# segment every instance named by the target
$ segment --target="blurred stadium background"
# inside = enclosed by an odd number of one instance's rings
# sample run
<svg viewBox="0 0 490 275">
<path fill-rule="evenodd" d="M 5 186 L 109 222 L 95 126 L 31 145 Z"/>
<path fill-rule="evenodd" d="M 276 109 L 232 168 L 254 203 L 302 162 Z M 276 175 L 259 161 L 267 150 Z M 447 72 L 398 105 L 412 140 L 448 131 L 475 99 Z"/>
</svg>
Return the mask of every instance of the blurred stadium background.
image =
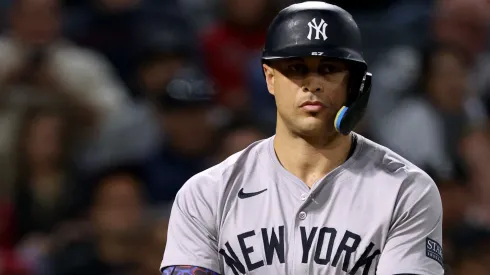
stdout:
<svg viewBox="0 0 490 275">
<path fill-rule="evenodd" d="M 167 220 L 173 197 L 182 184 L 192 175 L 220 161 L 254 141 L 270 136 L 274 132 L 275 109 L 273 98 L 266 91 L 260 65 L 260 53 L 268 23 L 278 10 L 295 1 L 285 0 L 0 0 L 0 208 L 0 275 L 143 275 L 156 274 L 165 244 Z M 443 199 L 445 260 L 452 275 L 486 275 L 490 274 L 490 55 L 489 42 L 490 0 L 381 0 L 375 1 L 341 0 L 329 2 L 339 4 L 353 14 L 362 30 L 366 58 L 374 75 L 373 90 L 368 113 L 358 132 L 394 150 L 426 170 L 437 182 Z"/>
</svg>

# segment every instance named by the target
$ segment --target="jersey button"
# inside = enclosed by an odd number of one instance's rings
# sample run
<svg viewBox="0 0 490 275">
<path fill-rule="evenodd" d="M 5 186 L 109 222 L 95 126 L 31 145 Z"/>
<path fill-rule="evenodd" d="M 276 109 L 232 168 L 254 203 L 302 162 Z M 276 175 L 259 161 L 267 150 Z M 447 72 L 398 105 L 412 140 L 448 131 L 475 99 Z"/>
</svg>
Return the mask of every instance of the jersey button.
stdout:
<svg viewBox="0 0 490 275">
<path fill-rule="evenodd" d="M 302 211 L 302 212 L 299 213 L 299 219 L 303 220 L 306 219 L 307 214 L 306 213 Z"/>
<path fill-rule="evenodd" d="M 302 194 L 300 197 L 301 200 L 304 201 L 308 198 L 308 195 L 306 194 Z"/>
</svg>

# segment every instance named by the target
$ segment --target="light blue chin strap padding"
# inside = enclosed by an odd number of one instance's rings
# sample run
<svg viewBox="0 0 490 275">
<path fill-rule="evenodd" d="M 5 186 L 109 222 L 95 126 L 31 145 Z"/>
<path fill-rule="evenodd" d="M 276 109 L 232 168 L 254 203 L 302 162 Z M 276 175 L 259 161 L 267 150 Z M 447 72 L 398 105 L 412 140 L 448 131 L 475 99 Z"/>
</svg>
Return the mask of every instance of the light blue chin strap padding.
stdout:
<svg viewBox="0 0 490 275">
<path fill-rule="evenodd" d="M 340 128 L 343 119 L 344 119 L 346 111 L 350 108 L 343 106 L 337 113 L 336 117 L 335 118 L 334 124 L 335 128 L 338 132 L 341 132 Z"/>
</svg>

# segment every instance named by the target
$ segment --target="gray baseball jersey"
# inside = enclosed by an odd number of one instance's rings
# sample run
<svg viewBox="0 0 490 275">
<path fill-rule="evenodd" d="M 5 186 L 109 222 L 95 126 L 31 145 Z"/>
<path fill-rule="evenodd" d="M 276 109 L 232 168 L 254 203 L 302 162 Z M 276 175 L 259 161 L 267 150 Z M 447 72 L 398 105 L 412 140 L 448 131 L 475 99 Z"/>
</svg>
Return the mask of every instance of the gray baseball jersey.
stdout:
<svg viewBox="0 0 490 275">
<path fill-rule="evenodd" d="M 317 274 L 342 275 L 346 274 L 379 275 L 405 274 L 443 275 L 442 230 L 442 206 L 439 192 L 434 182 L 426 173 L 392 151 L 356 133 L 358 142 L 354 153 L 347 161 L 320 180 L 310 189 L 299 179 L 285 169 L 277 159 L 273 145 L 273 137 L 254 143 L 244 150 L 233 155 L 221 163 L 192 177 L 178 192 L 172 208 L 168 231 L 168 239 L 161 267 L 176 265 L 192 265 L 206 268 L 222 274 L 255 274 L 259 275 L 279 274 L 296 275 Z"/>
</svg>

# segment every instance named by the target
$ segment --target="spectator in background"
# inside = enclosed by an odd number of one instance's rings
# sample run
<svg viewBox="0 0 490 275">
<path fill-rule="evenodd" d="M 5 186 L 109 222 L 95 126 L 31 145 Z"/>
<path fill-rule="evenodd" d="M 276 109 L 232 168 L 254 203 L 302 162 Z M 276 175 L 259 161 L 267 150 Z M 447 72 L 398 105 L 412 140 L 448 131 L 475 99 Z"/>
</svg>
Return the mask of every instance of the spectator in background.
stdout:
<svg viewBox="0 0 490 275">
<path fill-rule="evenodd" d="M 18 237 L 22 239 L 32 233 L 49 233 L 54 226 L 69 217 L 74 215 L 73 209 L 75 200 L 73 197 L 77 179 L 72 156 L 74 150 L 76 131 L 71 128 L 73 124 L 65 112 L 40 108 L 31 110 L 27 113 L 18 135 L 18 141 L 15 172 L 15 203 Z"/>
<path fill-rule="evenodd" d="M 486 39 L 488 34 L 490 17 L 488 10 L 490 3 L 486 0 L 437 0 L 434 21 L 432 27 L 435 39 L 443 43 L 451 44 L 459 47 L 470 57 L 472 62 L 476 61 L 475 59 L 486 50 Z"/>
<path fill-rule="evenodd" d="M 488 129 L 479 129 L 472 131 L 461 140 L 459 148 L 461 157 L 464 161 L 464 166 L 467 176 L 466 196 L 468 197 L 467 202 L 464 208 L 464 215 L 459 224 L 456 224 L 453 229 L 458 229 L 450 233 L 456 234 L 458 238 L 456 241 L 459 251 L 472 250 L 471 246 L 480 242 L 480 238 L 482 232 L 486 233 L 486 237 L 490 240 L 490 203 L 488 198 L 490 198 L 490 166 L 490 135 Z"/>
<path fill-rule="evenodd" d="M 10 227 L 15 229 L 12 240 L 21 252 L 26 254 L 28 262 L 23 263 L 26 267 L 35 269 L 40 267 L 36 264 L 46 252 L 51 242 L 50 235 L 61 223 L 66 222 L 74 217 L 76 213 L 75 209 L 77 180 L 74 165 L 71 161 L 74 147 L 74 137 L 76 133 L 70 127 L 72 122 L 64 112 L 41 108 L 36 108 L 31 110 L 26 114 L 16 139 L 18 143 L 15 159 L 10 160 L 17 164 L 14 168 L 13 203 L 13 214 Z"/>
<path fill-rule="evenodd" d="M 222 0 L 222 18 L 212 26 L 203 32 L 201 38 L 202 49 L 205 66 L 216 85 L 219 93 L 218 98 L 219 102 L 232 110 L 237 112 L 248 111 L 249 105 L 249 92 L 246 88 L 246 70 L 249 61 L 257 51 L 261 50 L 265 42 L 265 34 L 269 23 L 275 13 L 277 3 L 273 0 L 249 0 L 245 1 L 237 0 Z"/>
<path fill-rule="evenodd" d="M 460 143 L 461 153 L 465 161 L 466 167 L 468 174 L 471 191 L 473 195 L 472 203 L 475 204 L 475 209 L 480 209 L 478 214 L 490 230 L 490 212 L 488 211 L 490 208 L 490 202 L 488 199 L 490 196 L 490 169 L 487 168 L 490 167 L 490 134 L 487 129 L 483 130 L 474 131 L 465 137 Z"/>
<path fill-rule="evenodd" d="M 0 157 L 7 158 L 12 154 L 13 132 L 18 123 L 18 119 L 24 108 L 34 104 L 59 105 L 67 106 L 72 115 L 79 118 L 76 123 L 79 127 L 86 126 L 89 134 L 95 133 L 95 127 L 101 127 L 108 118 L 119 110 L 126 102 L 126 91 L 117 78 L 113 76 L 111 66 L 100 55 L 72 44 L 60 35 L 61 6 L 58 0 L 15 0 L 10 9 L 10 28 L 7 33 L 0 38 L 0 107 Z"/>
<path fill-rule="evenodd" d="M 490 177 L 488 170 L 490 166 L 490 136 L 487 129 L 483 128 L 469 131 L 462 137 L 458 146 L 458 152 L 463 162 L 464 174 L 464 185 L 450 184 L 446 184 L 440 187 L 444 211 L 445 253 L 445 262 L 451 266 L 466 265 L 472 265 L 470 258 L 477 261 L 475 247 L 477 247 L 490 237 L 490 220 L 488 199 L 490 195 L 490 191 L 489 187 Z M 487 252 L 481 251 L 481 253 L 489 253 Z"/>
<path fill-rule="evenodd" d="M 490 89 L 490 54 L 488 46 L 488 36 L 490 29 L 490 2 L 487 0 L 449 0 L 451 1 L 438 0 L 440 8 L 436 14 L 437 19 L 433 25 L 433 29 L 435 36 L 439 41 L 460 47 L 469 58 L 471 71 L 468 80 L 468 84 L 471 91 L 481 96 Z"/>
<path fill-rule="evenodd" d="M 96 50 L 105 56 L 111 63 L 114 67 L 119 77 L 126 82 L 130 77 L 132 66 L 132 62 L 137 49 L 138 33 L 143 17 L 141 10 L 142 0 L 115 1 L 111 0 L 96 0 L 94 1 L 79 1 L 79 3 L 73 3 L 67 10 L 67 19 L 68 24 L 65 27 L 65 32 L 68 37 L 79 45 Z"/>
<path fill-rule="evenodd" d="M 220 122 L 212 119 L 222 119 L 219 114 L 213 113 L 216 107 L 213 103 L 214 90 L 208 81 L 198 69 L 191 67 L 187 67 L 179 72 L 153 99 L 157 109 L 160 125 L 165 138 L 158 150 L 145 161 L 143 172 L 148 185 L 153 203 L 163 203 L 172 201 L 180 187 L 193 175 L 209 167 L 211 163 L 210 159 L 216 147 L 216 131 Z"/>
<path fill-rule="evenodd" d="M 136 100 L 138 109 L 142 115 L 141 120 L 127 131 L 134 131 L 135 127 L 146 125 L 147 131 L 137 131 L 139 136 L 133 140 L 139 144 L 144 143 L 153 150 L 158 142 L 162 142 L 164 135 L 159 129 L 158 112 L 152 103 L 159 95 L 162 90 L 162 87 L 166 87 L 175 76 L 188 65 L 194 62 L 195 49 L 188 39 L 182 39 L 178 27 L 171 29 L 155 29 L 149 34 L 141 51 L 138 60 L 135 76 L 135 85 L 138 95 Z M 149 132 L 147 142 L 142 142 L 142 135 Z M 150 150 L 144 150 L 146 154 Z"/>
<path fill-rule="evenodd" d="M 102 171 L 94 180 L 92 198 L 87 213 L 89 224 L 72 229 L 79 232 L 65 232 L 65 236 L 58 236 L 60 242 L 56 245 L 56 249 L 52 254 L 50 263 L 52 269 L 49 274 L 56 275 L 86 275 L 131 274 L 137 267 L 138 254 L 135 253 L 146 236 L 141 230 L 145 220 L 144 212 L 146 208 L 146 192 L 143 184 L 140 179 L 137 167 L 129 166 L 120 166 Z"/>
<path fill-rule="evenodd" d="M 147 32 L 147 36 L 142 44 L 142 48 L 138 56 L 135 78 L 136 78 L 136 88 L 139 92 L 139 97 L 146 99 L 151 98 L 165 87 L 177 72 L 191 63 L 194 64 L 194 60 L 195 50 L 190 40 L 186 38 L 182 38 L 182 29 L 177 27 L 172 29 L 166 28 L 154 28 Z"/>
<path fill-rule="evenodd" d="M 162 250 L 166 245 L 166 241 L 168 225 L 168 219 L 157 218 L 153 223 L 149 223 L 145 231 L 142 232 L 143 240 L 135 251 L 136 256 L 137 267 L 131 275 L 142 275 L 155 274 L 155 266 L 159 266 L 161 264 L 162 254 Z M 158 270 L 156 272 L 158 275 Z"/>
<path fill-rule="evenodd" d="M 151 30 L 162 26 L 176 28 L 181 28 L 186 25 L 186 21 L 177 6 L 176 0 L 128 0 L 124 1 L 114 0 L 95 0 L 93 1 L 81 1 L 71 4 L 67 14 L 68 23 L 65 29 L 68 37 L 82 46 L 94 49 L 103 54 L 115 67 L 118 74 L 127 85 L 131 84 L 132 77 L 136 59 L 141 46 L 140 42 L 149 38 L 155 34 Z M 187 29 L 186 36 L 191 35 Z"/>
<path fill-rule="evenodd" d="M 111 65 L 99 55 L 94 52 L 77 47 L 66 40 L 60 35 L 61 6 L 58 0 L 15 0 L 10 9 L 10 28 L 7 34 L 0 39 L 0 61 L 3 65 L 0 71 L 0 81 L 6 81 L 10 77 L 34 62 L 46 74 L 50 76 L 53 81 L 65 91 L 69 91 L 72 97 L 81 102 L 100 116 L 104 116 L 121 107 L 125 101 L 125 89 L 112 73 Z"/>
<path fill-rule="evenodd" d="M 483 104 L 479 101 L 479 96 L 490 91 L 490 69 L 489 54 L 486 50 L 486 42 L 490 24 L 490 2 L 486 0 L 436 0 L 434 4 L 430 26 L 431 34 L 431 43 L 449 45 L 461 49 L 463 55 L 467 57 L 469 73 L 466 84 L 470 93 L 474 96 L 471 116 L 480 119 L 484 110 Z M 367 116 L 371 118 L 388 117 L 393 110 L 397 108 L 400 98 L 414 85 L 422 72 L 422 50 L 411 45 L 398 45 L 384 52 L 383 58 L 378 58 L 372 67 L 373 79 L 373 88 L 377 91 L 371 95 Z M 374 119 L 369 119 L 370 125 L 370 133 L 373 138 L 378 139 L 378 134 L 382 132 L 384 120 Z"/>
<path fill-rule="evenodd" d="M 479 126 L 467 112 L 466 105 L 470 97 L 466 84 L 468 73 L 468 62 L 465 55 L 454 47 L 437 45 L 429 49 L 423 56 L 422 76 L 418 86 L 416 87 L 418 96 L 411 96 L 404 100 L 388 118 L 384 119 L 378 136 L 381 142 L 399 153 L 420 167 L 431 173 L 437 180 L 450 179 L 458 175 L 456 167 L 461 167 L 457 149 L 462 134 L 467 128 Z"/>
<path fill-rule="evenodd" d="M 230 156 L 238 152 L 243 150 L 250 145 L 255 142 L 259 140 L 269 137 L 263 133 L 257 126 L 252 123 L 240 122 L 236 122 L 225 128 L 220 136 L 221 140 L 216 156 L 216 164 L 221 162 Z"/>
<path fill-rule="evenodd" d="M 110 165 L 115 162 L 138 161 L 155 152 L 163 141 L 165 133 L 162 133 L 158 116 L 158 112 L 152 102 L 174 76 L 178 72 L 190 63 L 194 54 L 194 49 L 187 39 L 182 39 L 179 35 L 179 28 L 170 29 L 164 28 L 153 28 L 146 31 L 148 36 L 140 42 L 143 46 L 138 55 L 137 65 L 130 82 L 135 95 L 134 104 L 128 105 L 119 115 L 112 118 L 110 122 L 101 134 L 98 142 L 87 151 L 87 155 L 83 166 L 89 171 Z"/>
</svg>

